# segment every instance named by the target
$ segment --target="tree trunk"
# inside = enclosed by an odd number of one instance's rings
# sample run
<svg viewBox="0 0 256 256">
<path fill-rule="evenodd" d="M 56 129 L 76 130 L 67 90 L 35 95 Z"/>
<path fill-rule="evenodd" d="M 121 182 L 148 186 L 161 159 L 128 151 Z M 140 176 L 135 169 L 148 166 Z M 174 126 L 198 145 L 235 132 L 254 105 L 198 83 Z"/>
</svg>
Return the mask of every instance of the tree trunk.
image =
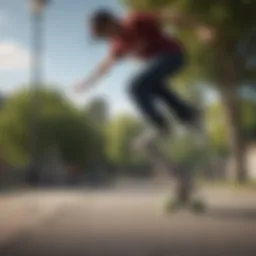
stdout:
<svg viewBox="0 0 256 256">
<path fill-rule="evenodd" d="M 238 182 L 244 183 L 247 179 L 246 164 L 245 147 L 245 143 L 243 133 L 242 117 L 241 110 L 241 102 L 239 101 L 239 97 L 238 92 L 234 91 L 227 91 L 227 87 L 224 92 L 222 92 L 223 99 L 226 110 L 227 118 L 229 129 L 229 135 L 231 152 L 235 162 L 234 168 L 235 168 L 234 172 L 235 172 Z M 231 90 L 238 88 L 230 88 Z"/>
<path fill-rule="evenodd" d="M 218 68 L 220 72 L 219 77 L 220 81 L 220 90 L 226 113 L 228 125 L 229 135 L 229 139 L 231 151 L 235 163 L 234 165 L 236 177 L 238 182 L 243 183 L 247 182 L 246 157 L 246 153 L 245 140 L 243 132 L 242 109 L 242 103 L 239 91 L 238 73 L 237 71 L 236 60 L 230 55 L 226 55 L 223 59 L 219 59 Z"/>
</svg>

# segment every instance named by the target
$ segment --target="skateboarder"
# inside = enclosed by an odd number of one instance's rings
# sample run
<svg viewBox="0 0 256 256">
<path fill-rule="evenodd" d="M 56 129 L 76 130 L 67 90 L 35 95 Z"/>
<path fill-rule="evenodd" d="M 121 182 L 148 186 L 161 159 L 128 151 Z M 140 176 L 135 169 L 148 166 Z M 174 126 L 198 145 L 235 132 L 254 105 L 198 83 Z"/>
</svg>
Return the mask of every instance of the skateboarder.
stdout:
<svg viewBox="0 0 256 256">
<path fill-rule="evenodd" d="M 98 10 L 92 16 L 90 22 L 90 27 L 94 38 L 101 40 L 106 40 L 110 45 L 110 52 L 91 76 L 75 85 L 78 92 L 90 89 L 98 80 L 108 73 L 113 66 L 125 58 L 135 57 L 139 60 L 144 62 L 145 66 L 143 70 L 132 79 L 128 88 L 130 97 L 136 105 L 142 116 L 150 122 L 155 129 L 154 134 L 147 135 L 136 145 L 141 149 L 149 149 L 154 140 L 163 135 L 168 134 L 169 130 L 168 123 L 162 112 L 158 107 L 157 103 L 161 102 L 167 106 L 184 125 L 193 128 L 198 124 L 198 113 L 195 108 L 179 97 L 168 85 L 167 80 L 186 66 L 186 53 L 182 44 L 175 38 L 165 32 L 163 24 L 168 23 L 172 25 L 189 29 L 194 31 L 196 36 L 202 41 L 209 44 L 213 39 L 214 35 L 213 30 L 209 27 L 196 21 L 192 18 L 187 17 L 175 12 L 168 11 L 150 12 L 132 12 L 122 18 L 120 18 L 108 10 Z"/>
</svg>

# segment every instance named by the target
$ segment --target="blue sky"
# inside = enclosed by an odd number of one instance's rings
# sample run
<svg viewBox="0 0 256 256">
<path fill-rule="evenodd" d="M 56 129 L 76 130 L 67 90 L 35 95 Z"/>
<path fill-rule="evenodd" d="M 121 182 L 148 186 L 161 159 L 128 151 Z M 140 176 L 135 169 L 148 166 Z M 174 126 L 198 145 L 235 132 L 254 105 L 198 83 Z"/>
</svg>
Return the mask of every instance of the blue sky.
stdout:
<svg viewBox="0 0 256 256">
<path fill-rule="evenodd" d="M 95 66 L 107 52 L 107 45 L 103 44 L 96 44 L 89 38 L 89 34 L 85 27 L 86 18 L 91 12 L 99 7 L 104 7 L 113 8 L 116 12 L 122 14 L 125 10 L 118 0 L 53 0 L 46 13 L 45 36 L 46 53 L 45 60 L 45 79 L 47 83 L 60 87 L 63 92 L 78 104 L 83 104 L 90 99 L 97 96 L 106 98 L 111 103 L 111 109 L 113 113 L 119 112 L 124 110 L 133 111 L 132 107 L 125 94 L 126 84 L 135 66 L 128 62 L 125 62 L 118 66 L 104 79 L 99 83 L 96 89 L 85 95 L 75 95 L 72 89 L 72 84 L 87 75 Z M 29 59 L 31 55 L 31 36 L 30 31 L 31 27 L 30 18 L 27 5 L 26 0 L 0 0 L 0 71 L 1 91 L 5 93 L 13 91 L 28 83 L 29 79 Z M 11 54 L 6 62 L 1 54 L 2 49 L 2 53 L 7 51 Z"/>
</svg>

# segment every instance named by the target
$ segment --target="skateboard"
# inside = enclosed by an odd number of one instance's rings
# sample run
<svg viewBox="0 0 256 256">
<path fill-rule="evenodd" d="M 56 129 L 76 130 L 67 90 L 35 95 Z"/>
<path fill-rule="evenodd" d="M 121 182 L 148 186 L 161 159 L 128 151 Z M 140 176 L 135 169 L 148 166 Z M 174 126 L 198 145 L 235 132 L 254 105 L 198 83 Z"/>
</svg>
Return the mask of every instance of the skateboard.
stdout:
<svg viewBox="0 0 256 256">
<path fill-rule="evenodd" d="M 174 198 L 172 199 L 168 199 L 165 205 L 165 208 L 168 213 L 173 213 L 180 210 L 188 210 L 195 213 L 204 213 L 206 210 L 206 204 L 202 198 L 201 198 L 199 190 L 199 185 L 196 183 L 194 173 L 189 171 L 186 167 L 181 168 L 181 166 L 177 172 L 177 173 L 174 178 L 175 179 Z"/>
<path fill-rule="evenodd" d="M 198 214 L 203 214 L 206 212 L 207 208 L 207 207 L 204 201 L 202 200 L 192 200 L 185 203 L 176 200 L 168 199 L 168 200 L 165 204 L 165 208 L 166 212 L 172 214 L 177 212 L 181 210 L 187 210 L 193 213 Z"/>
<path fill-rule="evenodd" d="M 172 159 L 166 157 L 157 146 L 158 139 L 156 136 L 153 140 L 151 135 L 147 137 L 141 145 L 140 150 L 142 152 L 147 156 L 155 170 L 157 172 L 161 171 L 166 177 L 170 176 L 174 182 L 175 186 L 174 193 L 174 200 L 169 200 L 165 205 L 166 210 L 169 212 L 173 212 L 180 209 L 187 209 L 192 211 L 196 213 L 203 213 L 206 209 L 206 205 L 204 201 L 195 196 L 199 189 L 196 183 L 195 174 L 193 170 L 196 166 L 182 166 L 182 164 L 178 164 Z M 206 145 L 204 139 L 202 144 L 200 143 L 199 147 L 205 149 Z M 197 136 L 195 136 L 195 142 L 199 141 Z M 201 138 L 200 139 L 202 142 L 202 134 L 200 134 Z M 194 135 L 195 131 L 192 131 L 192 135 Z"/>
</svg>

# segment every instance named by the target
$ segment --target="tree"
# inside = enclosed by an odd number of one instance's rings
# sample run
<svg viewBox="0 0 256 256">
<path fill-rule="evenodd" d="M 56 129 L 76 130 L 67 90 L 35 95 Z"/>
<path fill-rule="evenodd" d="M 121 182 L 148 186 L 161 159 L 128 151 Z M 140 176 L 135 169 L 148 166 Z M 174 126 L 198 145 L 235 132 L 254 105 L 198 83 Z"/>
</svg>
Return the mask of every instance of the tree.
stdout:
<svg viewBox="0 0 256 256">
<path fill-rule="evenodd" d="M 71 103 L 61 96 L 61 94 L 55 91 L 40 91 L 41 105 L 41 111 L 39 116 L 40 146 L 41 155 L 45 154 L 49 148 L 56 145 L 59 149 L 63 159 L 66 163 L 79 165 L 83 166 L 87 164 L 92 154 L 97 154 L 96 146 L 99 145 L 100 136 L 89 124 L 89 123 L 80 111 L 73 107 Z M 17 166 L 26 166 L 30 161 L 30 154 L 31 114 L 32 110 L 31 105 L 31 100 L 32 92 L 28 91 L 23 91 L 15 94 L 7 101 L 0 114 L 0 144 L 5 150 L 6 157 L 8 158 L 9 162 Z"/>
<path fill-rule="evenodd" d="M 86 106 L 85 112 L 87 117 L 94 123 L 99 126 L 105 126 L 109 118 L 109 109 L 108 104 L 105 99 L 101 98 L 98 98 L 94 99 L 90 102 Z"/>
<path fill-rule="evenodd" d="M 92 160 L 93 165 L 101 166 L 103 165 L 105 169 L 108 166 L 109 162 L 106 151 L 107 138 L 106 137 L 106 128 L 108 124 L 109 120 L 109 106 L 107 102 L 104 98 L 95 98 L 93 99 L 86 105 L 84 113 L 88 123 L 92 129 L 97 132 L 98 136 L 99 136 L 98 140 L 97 149 L 97 155 L 95 154 L 91 154 L 94 156 Z"/>
<path fill-rule="evenodd" d="M 140 162 L 141 158 L 132 148 L 132 141 L 141 133 L 143 129 L 143 125 L 135 118 L 127 114 L 122 115 L 118 116 L 110 121 L 108 125 L 106 133 L 107 133 L 107 153 L 112 162 L 121 167 L 136 164 Z"/>
<path fill-rule="evenodd" d="M 217 152 L 222 153 L 223 151 L 227 152 L 228 148 L 228 130 L 226 124 L 225 112 L 223 114 L 223 105 L 220 101 L 210 105 L 207 109 L 207 124 L 211 140 L 213 146 Z M 246 141 L 250 142 L 251 141 L 256 139 L 256 116 L 255 118 L 256 101 L 246 98 L 242 98 L 242 123 L 243 131 Z"/>
<path fill-rule="evenodd" d="M 222 97 L 223 103 L 225 107 L 229 130 L 228 134 L 230 138 L 229 143 L 236 160 L 236 169 L 237 177 L 240 182 L 246 181 L 247 175 L 246 176 L 244 141 L 242 125 L 241 106 L 239 87 L 252 70 L 248 70 L 247 59 L 244 54 L 239 56 L 237 49 L 248 35 L 248 28 L 255 27 L 255 16 L 256 0 L 218 0 L 214 1 L 198 0 L 126 0 L 126 4 L 131 7 L 137 9 L 145 9 L 155 10 L 161 8 L 174 8 L 188 15 L 196 17 L 200 21 L 210 25 L 216 30 L 216 39 L 212 48 L 210 49 L 201 45 L 191 33 L 191 31 L 184 31 L 179 33 L 188 48 L 192 62 L 191 68 L 187 73 L 196 75 L 209 81 L 214 81 Z M 251 52 L 255 52 L 255 42 L 251 48 Z M 247 52 L 247 56 L 251 56 Z"/>
<path fill-rule="evenodd" d="M 3 107 L 6 101 L 6 97 L 5 97 L 2 95 L 0 95 L 0 112 Z"/>
</svg>

